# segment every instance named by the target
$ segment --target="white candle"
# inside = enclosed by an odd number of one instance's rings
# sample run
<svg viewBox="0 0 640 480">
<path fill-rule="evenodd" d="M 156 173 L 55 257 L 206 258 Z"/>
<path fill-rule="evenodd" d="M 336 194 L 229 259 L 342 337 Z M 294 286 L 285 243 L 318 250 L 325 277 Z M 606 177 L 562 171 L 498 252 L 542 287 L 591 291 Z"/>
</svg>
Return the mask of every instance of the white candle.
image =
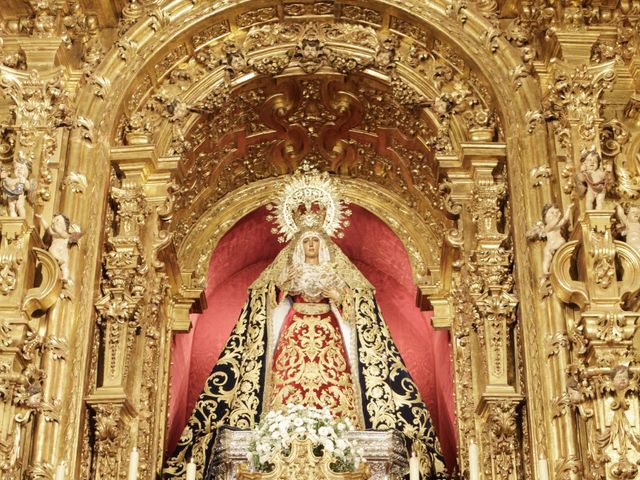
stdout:
<svg viewBox="0 0 640 480">
<path fill-rule="evenodd" d="M 55 473 L 55 480 L 64 480 L 65 474 L 65 466 L 64 462 L 61 462 L 57 467 Z"/>
<path fill-rule="evenodd" d="M 541 454 L 540 455 L 538 461 L 538 480 L 547 480 L 549 479 L 548 470 L 548 466 L 546 458 Z"/>
<path fill-rule="evenodd" d="M 412 454 L 409 460 L 410 474 L 410 480 L 419 480 L 420 474 L 420 466 L 418 457 L 415 454 L 415 452 L 412 452 Z"/>
<path fill-rule="evenodd" d="M 479 463 L 479 453 L 478 446 L 472 438 L 469 443 L 469 480 L 479 480 L 480 476 L 479 475 L 480 468 Z"/>
<path fill-rule="evenodd" d="M 190 461 L 187 466 L 186 475 L 186 480 L 196 480 L 196 465 L 191 457 Z"/>
<path fill-rule="evenodd" d="M 129 467 L 128 476 L 128 480 L 137 480 L 138 474 L 138 468 L 139 454 L 135 446 L 130 453 Z"/>
</svg>

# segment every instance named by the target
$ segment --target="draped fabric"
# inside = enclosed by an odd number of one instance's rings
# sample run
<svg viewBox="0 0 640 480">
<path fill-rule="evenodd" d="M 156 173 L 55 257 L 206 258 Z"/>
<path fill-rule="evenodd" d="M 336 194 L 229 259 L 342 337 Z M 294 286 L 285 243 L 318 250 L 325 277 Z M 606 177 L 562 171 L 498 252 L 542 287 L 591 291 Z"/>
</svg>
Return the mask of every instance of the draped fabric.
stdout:
<svg viewBox="0 0 640 480">
<path fill-rule="evenodd" d="M 269 337 L 269 320 L 271 316 L 271 302 L 275 289 L 274 285 L 258 286 L 254 285 L 249 293 L 249 298 L 231 335 L 201 394 L 191 417 L 174 452 L 165 465 L 164 478 L 184 478 L 187 462 L 192 457 L 197 464 L 203 466 L 198 472 L 206 470 L 211 461 L 217 429 L 224 425 L 250 430 L 258 423 L 261 415 L 268 410 L 268 397 L 266 393 L 266 374 L 269 364 L 267 346 L 274 343 L 274 339 Z M 447 479 L 443 459 L 430 416 L 392 340 L 374 297 L 373 289 L 352 289 L 345 308 L 351 312 L 355 329 L 353 340 L 357 345 L 356 365 L 352 365 L 357 381 L 358 400 L 362 413 L 365 429 L 387 430 L 395 428 L 405 436 L 407 451 L 415 450 L 420 458 L 422 477 L 428 479 Z"/>
<path fill-rule="evenodd" d="M 330 308 L 329 302 L 315 303 L 306 302 L 302 296 L 297 296 L 283 324 L 272 364 L 273 374 L 268 402 L 270 410 L 280 410 L 290 403 L 321 409 L 326 406 L 335 417 L 349 418 L 356 427 L 361 426 L 357 415 L 355 390 L 348 358 L 338 320 Z"/>
</svg>

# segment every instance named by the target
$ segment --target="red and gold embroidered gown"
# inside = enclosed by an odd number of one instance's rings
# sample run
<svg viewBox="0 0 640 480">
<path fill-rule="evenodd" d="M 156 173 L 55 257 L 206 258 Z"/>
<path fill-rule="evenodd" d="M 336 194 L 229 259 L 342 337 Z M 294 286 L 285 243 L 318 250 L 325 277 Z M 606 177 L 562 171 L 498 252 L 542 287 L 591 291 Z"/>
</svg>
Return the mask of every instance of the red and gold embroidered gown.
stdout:
<svg viewBox="0 0 640 480">
<path fill-rule="evenodd" d="M 207 469 L 206 480 L 216 479 L 214 458 L 218 428 L 229 426 L 244 429 L 254 429 L 266 411 L 281 408 L 288 403 L 329 408 L 336 417 L 350 418 L 358 429 L 397 430 L 404 436 L 407 452 L 417 451 L 422 477 L 429 480 L 444 480 L 448 478 L 436 435 L 430 417 L 389 333 L 376 301 L 373 288 L 337 246 L 321 238 L 320 264 L 307 264 L 299 240 L 285 248 L 250 288 L 248 300 L 220 358 L 210 376 L 176 450 L 167 463 L 163 473 L 166 478 L 184 478 L 185 465 L 192 456 Z M 324 292 L 341 300 L 330 303 Z M 322 243 L 327 250 L 323 262 Z M 278 291 L 281 302 L 276 301 Z"/>
<path fill-rule="evenodd" d="M 324 298 L 316 302 L 307 301 L 302 295 L 294 295 L 294 302 L 283 323 L 277 347 L 274 354 L 272 366 L 272 391 L 269 408 L 277 410 L 289 403 L 319 408 L 328 407 L 335 417 L 348 418 L 358 426 L 356 411 L 356 396 L 346 349 L 338 320 L 333 312 L 328 299 Z"/>
</svg>

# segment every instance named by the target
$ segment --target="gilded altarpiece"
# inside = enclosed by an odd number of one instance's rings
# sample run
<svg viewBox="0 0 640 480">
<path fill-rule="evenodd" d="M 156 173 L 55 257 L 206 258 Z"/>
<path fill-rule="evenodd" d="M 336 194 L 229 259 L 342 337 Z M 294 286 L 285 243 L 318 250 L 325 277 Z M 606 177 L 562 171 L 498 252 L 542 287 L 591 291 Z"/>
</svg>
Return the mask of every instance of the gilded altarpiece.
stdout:
<svg viewBox="0 0 640 480">
<path fill-rule="evenodd" d="M 311 166 L 337 176 L 344 196 L 382 219 L 401 239 L 411 260 L 419 307 L 432 310 L 434 327 L 451 330 L 458 439 L 458 475 L 469 477 L 469 439 L 478 443 L 482 479 L 632 479 L 638 477 L 640 434 L 638 392 L 638 296 L 640 288 L 640 109 L 637 90 L 640 5 L 635 1 L 470 0 L 290 1 L 117 0 L 101 1 L 8 1 L 0 13 L 0 114 L 3 203 L 0 221 L 0 473 L 3 478 L 51 479 L 62 461 L 68 478 L 125 478 L 132 446 L 140 451 L 140 478 L 157 478 L 163 463 L 172 335 L 190 329 L 189 313 L 205 308 L 202 298 L 210 256 L 218 240 L 244 215 L 270 202 L 278 177 Z"/>
</svg>

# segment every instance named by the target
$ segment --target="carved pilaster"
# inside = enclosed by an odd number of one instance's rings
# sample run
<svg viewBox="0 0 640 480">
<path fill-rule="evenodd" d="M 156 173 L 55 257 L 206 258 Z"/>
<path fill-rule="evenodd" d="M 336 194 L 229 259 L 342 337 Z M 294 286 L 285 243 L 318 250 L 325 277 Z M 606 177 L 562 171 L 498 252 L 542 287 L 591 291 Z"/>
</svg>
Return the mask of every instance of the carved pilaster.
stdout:
<svg viewBox="0 0 640 480">
<path fill-rule="evenodd" d="M 514 379 L 516 356 L 514 349 L 513 326 L 516 320 L 515 310 L 518 303 L 514 288 L 512 247 L 508 223 L 505 223 L 506 195 L 506 183 L 497 157 L 476 155 L 471 158 L 474 182 L 469 207 L 475 227 L 473 253 L 469 259 L 472 275 L 475 279 L 470 293 L 477 316 L 476 328 L 484 369 L 481 379 L 480 397 L 477 411 L 480 418 L 480 440 L 483 470 L 486 478 L 515 479 L 521 475 L 522 465 L 522 451 L 519 445 L 523 425 L 519 418 L 519 407 L 523 397 L 516 389 Z"/>
<path fill-rule="evenodd" d="M 95 303 L 99 314 L 98 321 L 102 331 L 102 340 L 106 350 L 104 357 L 105 364 L 99 384 L 101 388 L 111 388 L 124 389 L 128 366 L 135 336 L 140 325 L 139 312 L 140 304 L 145 294 L 147 266 L 143 257 L 141 233 L 140 229 L 149 213 L 144 194 L 140 186 L 126 186 L 122 188 L 113 186 L 111 196 L 116 206 L 115 231 L 107 240 L 108 253 L 104 257 L 104 269 L 105 277 L 102 283 L 102 297 Z"/>
<path fill-rule="evenodd" d="M 495 249 L 488 249 L 476 251 L 474 255 L 474 267 L 483 285 L 482 290 L 472 295 L 482 323 L 477 327 L 482 330 L 480 337 L 485 348 L 487 383 L 486 391 L 494 394 L 500 391 L 514 392 L 513 388 L 510 384 L 509 373 L 511 360 L 509 351 L 512 335 L 511 328 L 516 319 L 515 308 L 518 303 L 517 298 L 512 292 L 514 281 L 511 275 L 512 263 L 512 253 L 507 249 L 502 247 Z"/>
<path fill-rule="evenodd" d="M 634 412 L 638 404 L 637 377 L 637 358 L 633 349 L 633 341 L 638 331 L 640 314 L 625 309 L 629 300 L 637 297 L 639 286 L 637 279 L 640 274 L 640 254 L 625 243 L 613 239 L 610 220 L 614 213 L 610 210 L 591 210 L 584 213 L 570 241 L 560 249 L 552 264 L 552 283 L 559 298 L 566 302 L 575 304 L 579 310 L 575 324 L 570 330 L 570 337 L 573 347 L 573 363 L 567 367 L 567 392 L 563 402 L 571 408 L 580 427 L 582 445 L 586 452 L 582 470 L 588 473 L 587 478 L 601 480 L 634 478 L 637 473 L 636 463 L 640 457 L 638 442 L 640 438 L 640 425 Z M 569 414 L 564 409 L 560 415 Z"/>
<path fill-rule="evenodd" d="M 171 236 L 165 228 L 172 218 L 172 200 L 166 184 L 168 177 L 165 170 L 166 165 L 175 166 L 175 158 L 156 158 L 153 145 L 134 145 L 113 150 L 118 172 L 113 174 L 111 192 L 111 213 L 103 261 L 102 296 L 96 301 L 97 321 L 100 329 L 98 354 L 101 366 L 96 381 L 96 387 L 87 400 L 95 420 L 95 442 L 90 453 L 93 474 L 97 478 L 105 478 L 106 472 L 112 472 L 110 478 L 118 478 L 125 473 L 130 449 L 135 445 L 140 453 L 139 473 L 147 478 L 155 475 L 159 467 L 156 463 L 162 449 L 164 430 L 156 421 L 160 417 L 137 413 L 166 408 L 166 389 L 158 389 L 158 384 L 167 384 L 167 346 L 170 336 L 160 325 L 168 318 L 164 298 L 169 285 L 165 263 L 159 259 L 159 253 L 170 244 Z"/>
<path fill-rule="evenodd" d="M 478 412 L 482 419 L 483 424 L 481 437 L 482 453 L 482 468 L 485 478 L 504 480 L 521 478 L 523 470 L 522 463 L 521 420 L 519 409 L 522 397 L 517 395 L 509 396 L 502 395 L 494 397 L 484 397 Z"/>
<path fill-rule="evenodd" d="M 63 142 L 63 129 L 68 129 L 78 124 L 74 118 L 75 110 L 67 84 L 67 80 L 62 70 L 52 70 L 41 73 L 37 70 L 33 70 L 28 73 L 0 68 L 0 87 L 14 104 L 12 108 L 14 123 L 11 128 L 16 136 L 14 159 L 29 166 L 30 174 L 30 183 L 25 187 L 30 193 L 29 198 L 34 210 L 49 218 L 53 216 L 53 206 L 50 202 L 54 193 L 52 189 L 57 183 L 60 146 Z"/>
<path fill-rule="evenodd" d="M 61 289 L 60 270 L 56 261 L 47 251 L 38 248 L 40 240 L 25 219 L 0 217 L 0 276 L 2 284 L 0 308 L 0 416 L 2 423 L 0 442 L 0 473 L 3 478 L 18 479 L 33 468 L 26 447 L 38 442 L 30 442 L 28 438 L 36 423 L 50 424 L 59 421 L 61 401 L 51 390 L 46 378 L 54 369 L 46 363 L 65 361 L 67 350 L 66 342 L 49 328 L 45 328 L 46 313 L 58 300 Z M 40 271 L 36 287 L 36 267 Z M 48 434 L 49 430 L 43 429 L 42 434 Z"/>
<path fill-rule="evenodd" d="M 108 399 L 96 396 L 87 400 L 93 411 L 93 420 L 94 426 L 93 431 L 94 445 L 91 478 L 98 480 L 119 478 L 119 472 L 126 470 L 128 459 L 128 453 L 126 447 L 129 440 L 129 432 L 128 427 L 133 416 L 133 411 L 130 403 L 123 397 L 115 397 Z"/>
<path fill-rule="evenodd" d="M 483 478 L 517 479 L 522 475 L 524 442 L 520 440 L 526 429 L 526 421 L 521 414 L 521 405 L 524 397 L 516 380 L 517 359 L 522 357 L 514 351 L 514 329 L 518 299 L 514 291 L 513 258 L 505 173 L 502 166 L 505 151 L 500 144 L 473 143 L 463 145 L 463 154 L 459 160 L 442 159 L 447 165 L 447 181 L 441 188 L 443 203 L 449 206 L 448 211 L 458 218 L 458 227 L 447 234 L 443 256 L 452 266 L 443 266 L 444 278 L 452 278 L 446 305 L 442 305 L 441 293 L 433 289 L 424 289 L 435 307 L 435 315 L 452 312 L 453 319 L 451 327 L 456 345 L 455 351 L 457 412 L 461 438 L 476 438 L 481 448 Z M 459 445 L 465 458 L 468 445 L 466 441 Z M 458 248 L 467 253 L 463 258 L 456 259 Z"/>
<path fill-rule="evenodd" d="M 486 383 L 485 392 L 507 391 L 513 393 L 513 388 L 510 384 L 508 371 L 512 366 L 507 352 L 511 339 L 511 327 L 515 319 L 515 308 L 518 302 L 512 292 L 514 285 L 511 247 L 508 241 L 509 232 L 505 230 L 503 213 L 506 190 L 505 179 L 498 173 L 498 158 L 472 158 L 474 184 L 469 207 L 475 227 L 475 248 L 470 259 L 473 274 L 476 278 L 476 289 L 471 292 L 479 316 L 478 335 L 483 348 L 486 361 Z"/>
<path fill-rule="evenodd" d="M 116 478 L 122 462 L 126 460 L 126 449 L 129 439 L 132 418 L 135 410 L 132 405 L 133 378 L 129 373 L 141 325 L 140 316 L 147 285 L 148 263 L 145 258 L 142 227 L 149 213 L 146 198 L 141 186 L 123 181 L 121 186 L 112 186 L 111 195 L 114 212 L 114 226 L 107 238 L 106 245 L 107 251 L 103 260 L 103 278 L 101 284 L 102 296 L 94 303 L 98 314 L 97 322 L 100 328 L 101 360 L 103 366 L 99 371 L 96 389 L 87 401 L 94 412 L 96 440 L 93 451 L 93 477 L 101 478 Z"/>
</svg>

